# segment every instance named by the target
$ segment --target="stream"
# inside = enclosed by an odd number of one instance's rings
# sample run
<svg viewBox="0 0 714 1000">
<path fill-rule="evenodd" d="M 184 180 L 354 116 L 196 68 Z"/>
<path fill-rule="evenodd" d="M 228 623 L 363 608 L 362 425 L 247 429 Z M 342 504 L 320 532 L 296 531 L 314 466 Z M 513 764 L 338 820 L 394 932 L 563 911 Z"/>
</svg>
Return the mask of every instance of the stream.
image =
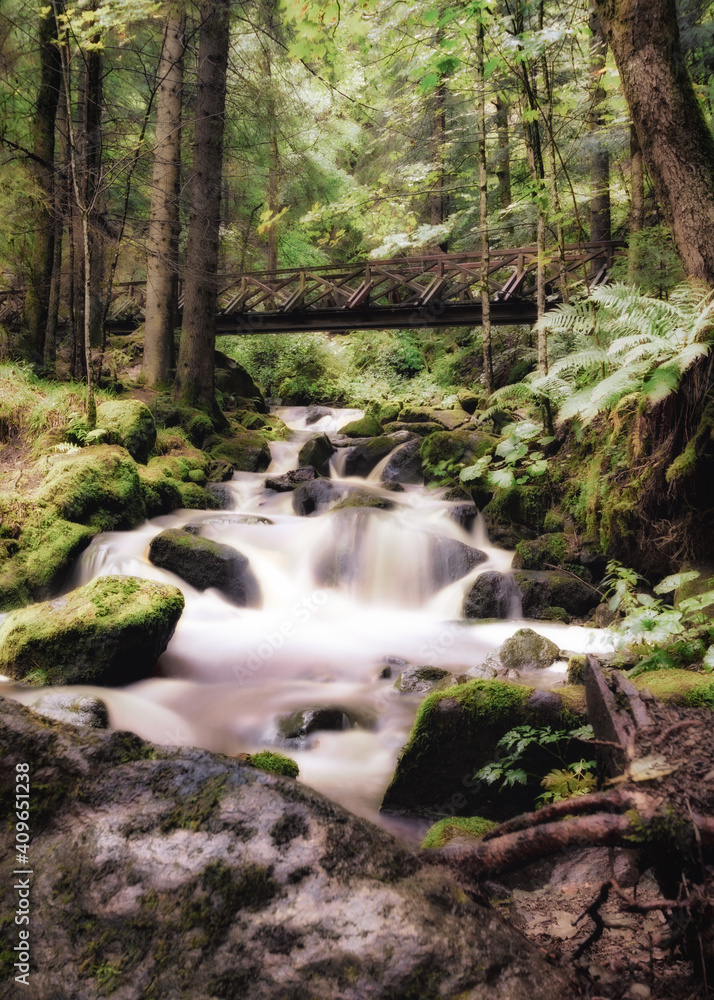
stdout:
<svg viewBox="0 0 714 1000">
<path fill-rule="evenodd" d="M 480 572 L 510 569 L 512 553 L 491 545 L 480 516 L 468 532 L 451 515 L 455 503 L 443 500 L 445 490 L 405 484 L 403 492 L 388 491 L 378 480 L 384 461 L 366 479 L 344 477 L 344 447 L 332 458 L 331 479 L 342 494 L 361 487 L 393 501 L 394 510 L 352 509 L 338 515 L 325 510 L 307 517 L 294 514 L 291 494 L 264 490 L 265 477 L 296 469 L 299 448 L 318 431 L 333 435 L 362 412 L 335 409 L 307 427 L 305 407 L 276 410 L 293 432 L 291 441 L 271 443 L 272 462 L 267 473 L 238 472 L 220 488 L 229 494 L 230 508 L 217 511 L 178 510 L 149 521 L 131 532 L 104 533 L 96 538 L 78 562 L 66 590 L 107 574 L 133 575 L 179 585 L 186 598 L 186 609 L 153 677 L 120 689 L 78 686 L 62 690 L 100 698 L 107 704 L 111 728 L 131 731 L 160 745 L 191 745 L 226 754 L 275 748 L 297 760 L 301 780 L 358 814 L 409 837 L 410 825 L 379 814 L 379 805 L 423 695 L 399 693 L 393 685 L 404 664 L 428 664 L 475 676 L 487 655 L 524 623 L 516 616 L 510 621 L 480 623 L 461 620 L 462 599 Z M 259 608 L 238 608 L 215 590 L 200 591 L 147 561 L 149 542 L 163 529 L 196 525 L 204 536 L 233 546 L 248 557 L 263 597 Z M 300 709 L 339 708 L 345 728 L 314 732 L 301 742 L 279 738 L 279 720 Z M 606 635 L 582 627 L 537 622 L 535 629 L 569 651 L 607 650 Z M 451 565 L 447 554 L 457 541 L 480 549 L 487 558 L 457 580 L 442 585 Z M 521 680 L 553 687 L 564 681 L 564 662 Z M 37 699 L 38 690 L 7 683 L 2 692 L 27 704 Z M 340 566 L 337 585 L 324 566 Z"/>
</svg>

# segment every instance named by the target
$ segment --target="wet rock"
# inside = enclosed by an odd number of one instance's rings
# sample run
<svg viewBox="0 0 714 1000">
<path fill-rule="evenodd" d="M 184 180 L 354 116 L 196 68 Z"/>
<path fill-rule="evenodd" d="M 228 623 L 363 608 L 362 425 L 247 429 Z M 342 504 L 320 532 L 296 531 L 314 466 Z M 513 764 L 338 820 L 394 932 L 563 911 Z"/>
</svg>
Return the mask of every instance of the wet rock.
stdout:
<svg viewBox="0 0 714 1000">
<path fill-rule="evenodd" d="M 475 504 L 471 503 L 457 503 L 450 507 L 448 511 L 448 516 L 467 531 L 471 530 L 479 512 Z"/>
<path fill-rule="evenodd" d="M 463 609 L 463 616 L 468 619 L 485 619 L 492 618 L 507 619 L 513 616 L 519 608 L 520 602 L 520 593 L 512 575 L 493 571 L 487 571 L 478 576 L 465 598 Z"/>
<path fill-rule="evenodd" d="M 231 519 L 229 523 L 232 523 L 238 525 L 271 525 L 275 522 L 266 517 L 255 515 L 245 515 Z"/>
<path fill-rule="evenodd" d="M 518 630 L 502 644 L 498 651 L 500 659 L 505 668 L 520 670 L 532 668 L 546 668 L 560 658 L 560 651 L 558 646 L 550 640 L 530 629 L 525 628 Z"/>
<path fill-rule="evenodd" d="M 461 429 L 452 431 L 442 431 L 432 434 L 423 441 L 421 448 L 421 455 L 426 479 L 429 469 L 437 466 L 439 462 L 451 462 L 469 465 L 488 452 L 496 441 L 492 436 L 482 431 Z"/>
<path fill-rule="evenodd" d="M 196 998 L 247 997 L 251 1000 L 371 998 L 454 996 L 467 1000 L 546 1000 L 571 993 L 567 978 L 492 910 L 479 904 L 449 872 L 429 865 L 382 829 L 352 815 L 303 784 L 203 750 L 153 746 L 128 733 L 81 731 L 44 722 L 16 703 L 0 699 L 0 748 L 3 788 L 15 787 L 15 765 L 28 761 L 43 780 L 33 787 L 32 847 L 38 859 L 32 886 L 33 968 L 23 994 L 29 999 L 98 997 L 101 992 L 86 960 L 121 970 L 118 997 L 148 997 L 148 984 L 160 1000 L 180 1000 L 189 993 Z M 8 878 L 0 893 L 4 913 L 17 907 L 17 892 Z M 58 987 L 56 956 L 62 956 L 62 981 Z"/>
<path fill-rule="evenodd" d="M 298 463 L 301 468 L 313 466 L 320 476 L 329 476 L 329 464 L 330 458 L 336 451 L 327 434 L 318 434 L 303 445 L 298 454 Z"/>
<path fill-rule="evenodd" d="M 292 495 L 292 509 L 298 516 L 308 516 L 314 512 L 326 509 L 338 494 L 333 485 L 326 479 L 319 479 L 301 484 L 296 487 Z"/>
<path fill-rule="evenodd" d="M 342 731 L 358 726 L 365 729 L 374 729 L 377 721 L 377 714 L 373 710 L 364 708 L 333 706 L 318 706 L 298 710 L 278 720 L 278 731 L 281 738 L 287 740 L 303 740 L 316 731 Z"/>
<path fill-rule="evenodd" d="M 509 489 L 501 489 L 497 491 L 483 509 L 491 540 L 496 540 L 495 531 L 509 529 L 516 541 L 508 547 L 514 547 L 519 540 L 534 538 L 542 532 L 546 514 L 550 506 L 548 491 L 538 484 L 515 485 Z"/>
<path fill-rule="evenodd" d="M 403 693 L 425 693 L 451 686 L 455 683 L 455 679 L 449 670 L 427 665 L 410 667 L 402 671 L 394 686 L 397 690 Z"/>
<path fill-rule="evenodd" d="M 350 422 L 338 429 L 340 434 L 349 438 L 357 438 L 378 436 L 382 434 L 382 427 L 378 420 L 368 412 L 361 419 Z"/>
<path fill-rule="evenodd" d="M 405 488 L 400 482 L 383 482 L 383 489 L 387 490 L 391 492 L 405 492 Z"/>
<path fill-rule="evenodd" d="M 447 536 L 431 536 L 429 544 L 432 582 L 435 591 L 463 577 L 475 567 L 487 559 L 486 554 L 479 550 L 462 542 Z"/>
<path fill-rule="evenodd" d="M 56 721 L 71 725 L 88 727 L 98 729 L 107 729 L 109 725 L 109 720 L 107 708 L 104 702 L 96 698 L 57 693 L 43 695 L 28 705 L 34 712 Z"/>
<path fill-rule="evenodd" d="M 302 483 L 311 481 L 318 478 L 317 470 L 312 466 L 309 466 L 290 471 L 282 475 L 267 478 L 264 485 L 266 489 L 273 490 L 277 492 L 288 492 L 293 490 Z"/>
<path fill-rule="evenodd" d="M 176 574 L 196 589 L 218 588 L 230 601 L 239 606 L 258 607 L 261 599 L 259 584 L 251 569 L 247 557 L 232 547 L 205 538 L 193 536 L 179 529 L 167 529 L 153 539 L 149 548 L 149 559 L 153 564 Z"/>
<path fill-rule="evenodd" d="M 327 407 L 315 405 L 309 405 L 305 413 L 305 424 L 309 426 L 317 422 L 323 418 L 328 417 L 332 415 L 332 411 Z"/>
<path fill-rule="evenodd" d="M 584 617 L 600 603 L 601 596 L 595 588 L 567 573 L 547 570 L 537 571 L 518 570 L 512 574 L 521 595 L 523 617 L 527 619 L 538 620 L 546 609 L 555 607 L 564 609 L 568 615 L 578 618 Z"/>
<path fill-rule="evenodd" d="M 552 532 L 533 540 L 522 540 L 516 546 L 512 564 L 513 569 L 539 570 L 563 566 L 567 562 L 574 562 L 567 536 L 561 532 Z"/>
<path fill-rule="evenodd" d="M 113 400 L 102 403 L 97 409 L 97 426 L 107 431 L 109 444 L 119 444 L 125 447 L 136 461 L 145 464 L 156 441 L 156 427 L 152 413 L 142 401 L 132 399 L 124 401 Z"/>
<path fill-rule="evenodd" d="M 344 469 L 346 476 L 354 476 L 367 477 L 377 464 L 395 448 L 404 441 L 404 437 L 397 437 L 393 435 L 381 435 L 357 444 L 346 457 Z"/>
<path fill-rule="evenodd" d="M 442 497 L 443 501 L 454 502 L 472 502 L 472 498 L 468 492 L 462 487 L 458 486 L 454 486 L 445 491 Z"/>
<path fill-rule="evenodd" d="M 218 509 L 227 510 L 232 508 L 234 501 L 234 494 L 229 488 L 217 483 L 209 483 L 206 488 L 207 492 L 214 497 L 218 505 Z"/>
<path fill-rule="evenodd" d="M 417 438 L 399 447 L 390 457 L 381 474 L 382 482 L 397 482 L 411 484 L 423 484 L 423 478 L 420 453 L 421 441 Z"/>
<path fill-rule="evenodd" d="M 184 606 L 183 596 L 178 588 L 134 577 L 104 576 L 59 598 L 10 612 L 0 625 L 0 674 L 32 684 L 59 684 L 90 683 L 106 685 L 122 685 L 147 677 L 171 638 Z"/>
<path fill-rule="evenodd" d="M 459 403 L 463 410 L 472 415 L 484 404 L 485 400 L 484 398 L 472 392 L 466 392 L 459 395 L 458 398 Z"/>
<path fill-rule="evenodd" d="M 537 726 L 553 724 L 552 709 L 531 701 L 533 688 L 500 680 L 477 680 L 430 694 L 421 704 L 408 741 L 399 758 L 394 776 L 383 798 L 382 810 L 433 816 L 476 815 L 497 819 L 532 808 L 535 797 L 541 790 L 538 783 L 502 791 L 474 779 L 474 774 L 484 765 L 495 759 L 497 741 L 508 731 L 516 726 L 526 724 Z M 571 712 L 584 713 L 584 698 L 577 702 L 565 691 L 552 694 L 559 707 L 561 720 L 572 719 Z M 546 773 L 530 767 L 531 773 Z"/>
<path fill-rule="evenodd" d="M 367 490 L 354 490 L 341 500 L 336 503 L 332 509 L 334 513 L 345 509 L 356 508 L 371 508 L 385 510 L 389 510 L 394 508 L 394 502 L 389 499 L 379 495 L 372 493 Z"/>
<path fill-rule="evenodd" d="M 442 425 L 433 421 L 417 422 L 409 422 L 399 420 L 390 422 L 384 424 L 383 429 L 387 434 L 391 434 L 408 432 L 417 435 L 422 438 L 426 437 L 433 433 L 438 432 L 443 430 Z"/>
</svg>

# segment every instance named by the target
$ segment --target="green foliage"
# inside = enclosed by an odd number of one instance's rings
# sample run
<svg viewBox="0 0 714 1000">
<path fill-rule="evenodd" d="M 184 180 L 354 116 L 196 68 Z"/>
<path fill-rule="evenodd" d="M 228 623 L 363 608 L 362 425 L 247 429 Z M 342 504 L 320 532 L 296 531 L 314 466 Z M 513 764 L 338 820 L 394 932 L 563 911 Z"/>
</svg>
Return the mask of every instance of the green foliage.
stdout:
<svg viewBox="0 0 714 1000">
<path fill-rule="evenodd" d="M 487 832 L 498 825 L 494 822 L 477 816 L 471 817 L 460 817 L 454 816 L 441 819 L 430 827 L 420 845 L 421 849 L 430 849 L 441 848 L 455 837 L 466 835 L 473 838 L 481 838 Z"/>
<path fill-rule="evenodd" d="M 593 738 L 592 726 L 583 726 L 569 730 L 554 730 L 550 727 L 536 727 L 529 725 L 522 725 L 512 729 L 503 735 L 496 745 L 504 751 L 500 758 L 485 765 L 474 776 L 475 780 L 483 780 L 489 785 L 500 782 L 500 790 L 527 782 L 529 777 L 536 777 L 525 770 L 523 764 L 526 751 L 535 747 L 542 748 L 557 759 L 561 766 L 549 772 L 540 782 L 546 791 L 537 799 L 542 803 L 583 795 L 595 789 L 594 775 L 588 773 L 595 769 L 595 761 L 580 761 L 568 764 L 564 756 L 568 741 L 574 738 L 584 740 Z"/>
<path fill-rule="evenodd" d="M 691 571 L 668 576 L 652 589 L 658 597 L 637 588 L 646 582 L 637 573 L 612 560 L 608 565 L 605 581 L 611 610 L 624 610 L 625 616 L 611 631 L 619 647 L 625 646 L 641 658 L 629 674 L 633 677 L 648 671 L 699 664 L 706 671 L 714 671 L 714 623 L 711 618 L 714 605 L 714 578 L 707 580 L 703 592 L 680 600 L 674 608 L 665 602 L 660 595 L 669 595 L 684 585 L 700 578 L 699 572 Z"/>
<path fill-rule="evenodd" d="M 297 778 L 299 774 L 299 768 L 296 762 L 290 758 L 286 756 L 276 752 L 266 750 L 249 755 L 249 763 L 254 766 L 262 770 L 287 777 Z"/>
<path fill-rule="evenodd" d="M 540 481 L 548 471 L 548 463 L 541 449 L 554 439 L 544 435 L 538 425 L 526 420 L 522 420 L 510 424 L 503 428 L 503 435 L 493 454 L 486 455 L 461 471 L 460 480 L 464 483 L 484 486 L 492 490 L 508 490 L 517 485 L 522 485 L 530 481 Z"/>
</svg>

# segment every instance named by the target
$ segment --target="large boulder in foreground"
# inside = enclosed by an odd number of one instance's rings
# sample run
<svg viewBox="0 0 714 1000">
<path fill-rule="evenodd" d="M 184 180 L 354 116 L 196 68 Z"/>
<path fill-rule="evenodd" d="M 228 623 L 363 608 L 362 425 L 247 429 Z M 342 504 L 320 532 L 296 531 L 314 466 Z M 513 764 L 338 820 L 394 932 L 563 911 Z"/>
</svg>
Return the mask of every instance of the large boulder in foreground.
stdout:
<svg viewBox="0 0 714 1000">
<path fill-rule="evenodd" d="M 126 448 L 136 461 L 146 463 L 156 441 L 157 431 L 151 410 L 139 400 L 131 399 L 129 400 L 112 400 L 102 403 L 97 409 L 97 427 L 107 430 L 109 443 L 118 444 Z"/>
<path fill-rule="evenodd" d="M 42 720 L 18 704 L 0 699 L 0 747 L 3 788 L 15 788 L 16 765 L 30 761 L 32 783 L 32 960 L 28 986 L 15 986 L 29 1000 L 99 999 L 111 991 L 116 1000 L 249 997 L 253 1000 L 337 1000 L 456 997 L 466 1000 L 543 1000 L 572 994 L 564 973 L 546 964 L 539 952 L 442 869 L 428 864 L 384 831 L 356 817 L 291 778 L 276 776 L 208 751 L 153 746 L 128 733 L 83 731 Z M 9 925 L 0 969 L 3 979 L 13 977 L 19 927 Z M 5 878 L 0 893 L 2 913 L 13 914 L 19 904 L 13 878 Z"/>
<path fill-rule="evenodd" d="M 320 476 L 329 476 L 329 460 L 336 450 L 327 435 L 323 433 L 308 439 L 299 451 L 298 460 L 300 467 L 313 466 Z"/>
<path fill-rule="evenodd" d="M 185 599 L 178 588 L 134 577 L 108 576 L 99 578 L 61 597 L 12 612 L 0 623 L 0 673 L 15 679 L 36 684 L 67 684 L 88 683 L 106 685 L 124 685 L 149 676 L 158 658 L 166 648 L 183 610 Z"/>
<path fill-rule="evenodd" d="M 257 607 L 260 603 L 260 590 L 258 582 L 250 567 L 247 557 L 231 546 L 200 537 L 182 529 L 168 529 L 155 536 L 149 546 L 149 559 L 154 565 L 174 573 L 197 589 L 218 588 L 233 603 L 239 606 Z"/>
</svg>

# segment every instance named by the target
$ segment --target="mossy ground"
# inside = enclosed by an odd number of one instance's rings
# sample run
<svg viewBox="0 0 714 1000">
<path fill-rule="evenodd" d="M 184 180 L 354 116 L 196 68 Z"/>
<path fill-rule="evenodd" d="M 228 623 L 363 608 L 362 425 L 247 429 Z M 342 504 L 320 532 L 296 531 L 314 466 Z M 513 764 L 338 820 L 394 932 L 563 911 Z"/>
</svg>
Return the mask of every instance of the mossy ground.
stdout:
<svg viewBox="0 0 714 1000">
<path fill-rule="evenodd" d="M 497 825 L 492 821 L 476 816 L 472 817 L 447 817 L 438 821 L 430 827 L 420 845 L 422 849 L 429 849 L 440 848 L 444 846 L 455 837 L 466 835 L 476 839 L 481 838 L 484 834 Z"/>
</svg>

